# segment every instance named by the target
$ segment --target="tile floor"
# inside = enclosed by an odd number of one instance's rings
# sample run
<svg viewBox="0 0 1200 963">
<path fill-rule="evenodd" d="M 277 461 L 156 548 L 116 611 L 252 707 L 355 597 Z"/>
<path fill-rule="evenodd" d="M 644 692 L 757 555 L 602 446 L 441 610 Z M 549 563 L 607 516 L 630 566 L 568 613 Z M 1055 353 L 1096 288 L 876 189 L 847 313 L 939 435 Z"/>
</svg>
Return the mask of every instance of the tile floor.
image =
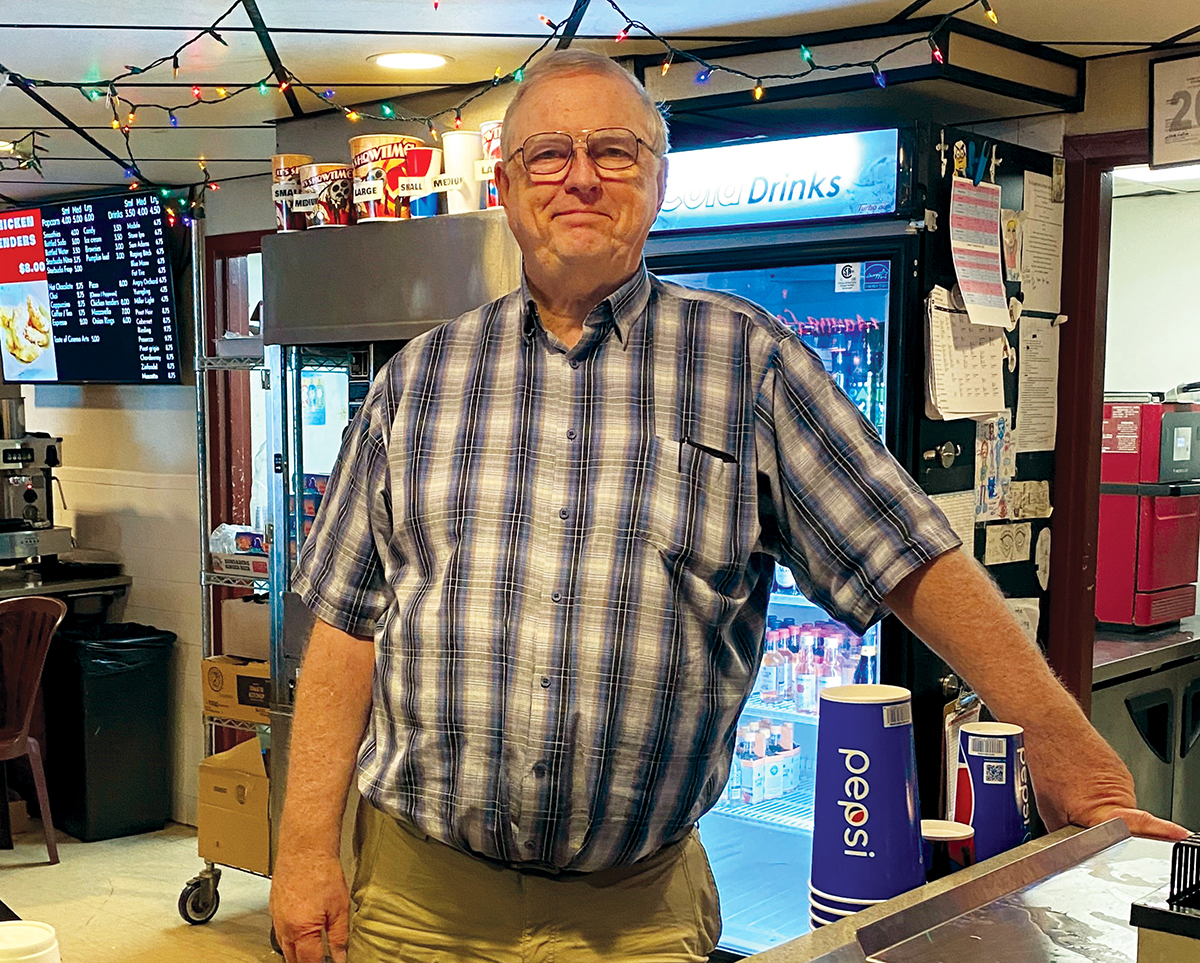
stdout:
<svg viewBox="0 0 1200 963">
<path fill-rule="evenodd" d="M 13 851 L 0 851 L 0 899 L 22 918 L 44 921 L 57 929 L 63 963 L 185 963 L 208 959 L 231 963 L 280 963 L 269 946 L 268 880 L 226 868 L 219 883 L 220 909 L 207 925 L 191 926 L 180 918 L 176 906 L 182 886 L 204 866 L 197 856 L 195 829 L 173 823 L 160 832 L 85 844 L 59 833 L 59 865 L 49 866 L 40 824 L 32 820 L 28 831 L 15 836 Z"/>
</svg>

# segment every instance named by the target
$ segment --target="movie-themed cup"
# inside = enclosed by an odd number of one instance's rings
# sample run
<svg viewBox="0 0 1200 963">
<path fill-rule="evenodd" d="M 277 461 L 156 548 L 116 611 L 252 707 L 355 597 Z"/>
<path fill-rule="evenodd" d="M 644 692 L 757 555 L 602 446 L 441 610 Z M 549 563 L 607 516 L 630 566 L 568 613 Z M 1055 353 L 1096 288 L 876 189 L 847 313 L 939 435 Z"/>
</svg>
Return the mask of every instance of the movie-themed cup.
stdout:
<svg viewBox="0 0 1200 963">
<path fill-rule="evenodd" d="M 272 192 L 276 215 L 277 231 L 286 232 L 305 230 L 306 220 L 304 213 L 293 210 L 293 197 L 300 191 L 299 170 L 301 166 L 312 163 L 312 156 L 287 153 L 272 155 Z"/>
<path fill-rule="evenodd" d="M 922 859 L 916 766 L 910 690 L 894 686 L 862 684 L 827 688 L 821 691 L 817 744 L 811 886 L 839 901 L 854 903 L 889 899 L 924 883 L 925 877 Z"/>
<path fill-rule="evenodd" d="M 945 877 L 974 864 L 975 860 L 974 828 L 969 825 L 947 820 L 921 820 L 923 859 L 927 881 L 931 882 Z"/>
<path fill-rule="evenodd" d="M 1028 841 L 1032 836 L 1031 813 L 1032 796 L 1026 761 L 1022 727 L 1010 724 L 992 722 L 967 724 L 961 728 L 955 796 L 954 821 L 972 826 L 975 834 L 975 858 L 983 861 Z"/>
<path fill-rule="evenodd" d="M 478 131 L 456 130 L 442 134 L 445 172 L 446 176 L 463 177 L 462 185 L 447 192 L 447 209 L 449 214 L 455 214 L 484 209 L 486 204 L 485 193 L 486 184 L 478 180 L 476 174 L 476 162 L 483 160 L 482 134 Z"/>
<path fill-rule="evenodd" d="M 350 138 L 349 143 L 354 180 L 353 201 L 356 222 L 403 219 L 410 216 L 409 193 L 397 190 L 398 185 L 408 177 L 407 158 L 411 150 L 425 147 L 425 142 L 419 138 L 406 135 L 382 134 L 369 134 Z"/>
<path fill-rule="evenodd" d="M 299 172 L 301 192 L 293 203 L 297 206 L 302 200 L 309 209 L 306 214 L 308 228 L 345 226 L 353 223 L 352 189 L 353 185 L 352 167 L 342 164 L 315 164 L 302 165 Z"/>
<path fill-rule="evenodd" d="M 502 160 L 502 121 L 491 121 L 480 124 L 482 140 L 483 159 L 493 161 Z M 499 207 L 500 203 L 495 177 L 493 176 L 485 182 L 486 202 L 486 207 L 490 208 Z"/>
<path fill-rule="evenodd" d="M 431 180 L 442 173 L 442 149 L 423 147 L 410 149 L 406 158 L 406 178 L 413 179 Z M 409 200 L 410 214 L 413 218 L 432 216 L 438 214 L 439 194 L 429 191 L 411 196 Z"/>
</svg>

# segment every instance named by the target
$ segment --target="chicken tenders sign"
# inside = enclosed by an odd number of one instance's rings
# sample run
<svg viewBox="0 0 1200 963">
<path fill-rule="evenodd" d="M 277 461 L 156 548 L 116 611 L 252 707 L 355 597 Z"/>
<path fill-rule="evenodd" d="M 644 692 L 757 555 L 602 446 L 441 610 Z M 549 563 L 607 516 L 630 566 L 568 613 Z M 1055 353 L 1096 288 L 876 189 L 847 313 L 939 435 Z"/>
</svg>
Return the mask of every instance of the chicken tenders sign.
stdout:
<svg viewBox="0 0 1200 963">
<path fill-rule="evenodd" d="M 52 380 L 57 376 L 51 325 L 50 300 L 40 209 L 31 209 L 0 216 L 0 356 L 4 381 Z"/>
</svg>

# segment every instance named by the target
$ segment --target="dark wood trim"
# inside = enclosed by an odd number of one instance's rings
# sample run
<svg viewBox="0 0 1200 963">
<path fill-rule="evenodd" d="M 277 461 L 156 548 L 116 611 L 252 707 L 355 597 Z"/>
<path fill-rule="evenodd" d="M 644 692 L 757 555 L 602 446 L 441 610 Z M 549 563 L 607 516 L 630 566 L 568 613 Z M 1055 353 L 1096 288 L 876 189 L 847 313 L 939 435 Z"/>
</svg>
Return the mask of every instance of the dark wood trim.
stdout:
<svg viewBox="0 0 1200 963">
<path fill-rule="evenodd" d="M 1066 164 L 1065 244 L 1062 287 L 1062 310 L 1070 320 L 1061 328 L 1057 439 L 1055 453 L 1056 509 L 1052 523 L 1052 537 L 1048 660 L 1086 710 L 1090 712 L 1095 620 L 1095 579 L 1099 500 L 1101 428 L 1104 378 L 1111 208 L 1111 170 L 1116 166 L 1147 163 L 1148 155 L 1145 129 L 1065 138 L 1063 147 Z"/>
</svg>

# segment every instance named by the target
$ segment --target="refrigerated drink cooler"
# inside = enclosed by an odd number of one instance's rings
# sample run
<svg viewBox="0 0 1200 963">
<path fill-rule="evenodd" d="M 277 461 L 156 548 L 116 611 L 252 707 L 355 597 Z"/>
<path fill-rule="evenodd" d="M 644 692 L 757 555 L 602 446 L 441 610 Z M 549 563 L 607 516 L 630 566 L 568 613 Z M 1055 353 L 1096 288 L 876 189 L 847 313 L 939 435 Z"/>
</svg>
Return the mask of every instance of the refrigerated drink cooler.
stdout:
<svg viewBox="0 0 1200 963">
<path fill-rule="evenodd" d="M 973 489 L 975 422 L 934 422 L 923 417 L 923 299 L 933 285 L 953 286 L 946 229 L 950 182 L 935 145 L 962 141 L 977 156 L 994 143 L 951 128 L 912 126 L 673 153 L 664 207 L 647 244 L 647 265 L 658 277 L 755 301 L 805 342 L 906 469 L 932 494 Z M 941 708 L 955 694 L 951 672 L 897 624 L 881 623 L 860 638 L 798 592 L 793 574 L 778 565 L 771 593 L 761 666 L 738 724 L 729 782 L 720 801 L 699 822 L 720 892 L 724 927 L 721 949 L 734 957 L 766 949 L 806 933 L 819 693 L 828 686 L 882 681 L 911 688 L 925 816 L 936 818 L 941 775 Z M 331 391 L 340 399 L 343 381 L 323 383 L 324 405 L 307 389 L 304 373 L 311 357 L 345 352 L 349 414 L 359 387 L 349 359 L 366 350 L 370 375 L 409 338 L 519 286 L 520 256 L 500 210 L 270 237 L 264 240 L 264 340 L 289 400 L 274 415 L 272 514 L 277 531 L 289 531 L 301 546 L 305 535 L 304 505 L 312 501 L 303 476 L 328 470 L 307 462 L 313 436 L 330 437 L 333 426 L 312 421 L 319 406 L 328 419 Z M 273 554 L 273 668 L 279 700 L 272 722 L 285 735 L 305 636 L 298 600 L 288 596 L 292 556 L 279 538 Z M 1050 156 L 999 144 L 1006 206 L 1019 209 L 1022 171 L 1051 172 Z M 1048 478 L 1049 453 L 1041 461 L 1022 454 L 1023 477 Z M 282 787 L 288 752 L 276 739 L 272 786 Z M 1010 585 L 997 573 L 1008 594 L 1046 597 L 1034 586 Z M 352 298 L 332 278 L 359 278 Z"/>
</svg>

